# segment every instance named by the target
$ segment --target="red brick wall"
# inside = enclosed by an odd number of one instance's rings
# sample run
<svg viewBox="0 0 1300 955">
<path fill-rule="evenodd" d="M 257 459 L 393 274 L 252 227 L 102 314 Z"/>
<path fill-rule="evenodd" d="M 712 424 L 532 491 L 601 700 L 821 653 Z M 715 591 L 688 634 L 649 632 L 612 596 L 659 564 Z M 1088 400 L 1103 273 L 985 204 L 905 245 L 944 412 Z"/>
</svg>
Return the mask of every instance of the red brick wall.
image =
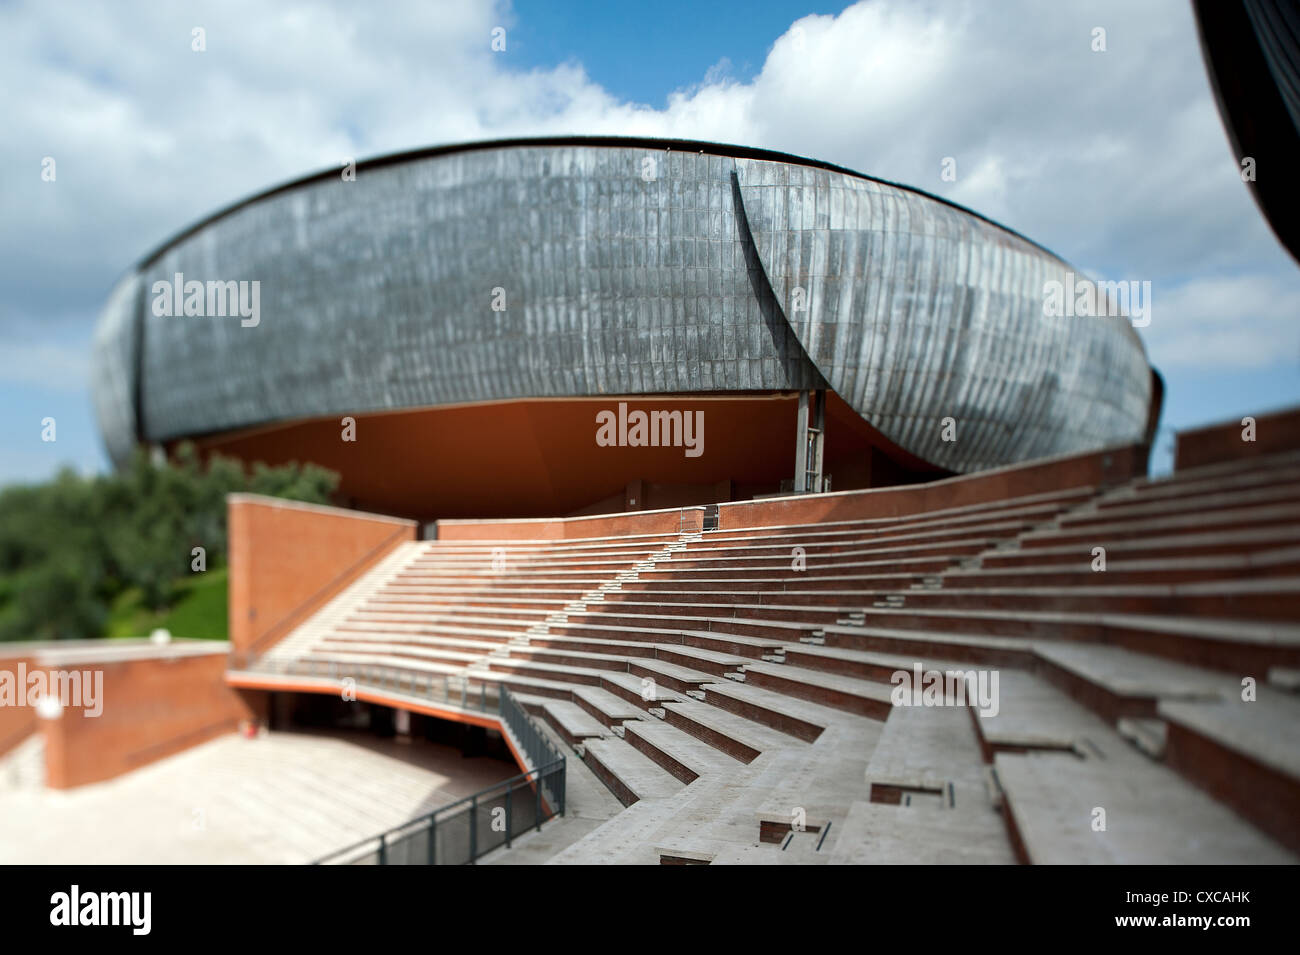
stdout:
<svg viewBox="0 0 1300 955">
<path fill-rule="evenodd" d="M 731 529 L 909 515 L 944 508 L 953 508 L 1084 486 L 1105 486 L 1117 484 L 1147 472 L 1147 452 L 1143 446 L 1135 445 L 1082 455 L 1050 459 L 917 485 L 724 504 L 719 509 L 719 528 Z"/>
<path fill-rule="evenodd" d="M 1240 418 L 1220 424 L 1178 433 L 1176 441 L 1175 464 L 1176 470 L 1279 452 L 1300 449 L 1300 407 L 1283 411 L 1255 416 L 1255 441 L 1242 441 L 1243 426 Z"/>
<path fill-rule="evenodd" d="M 35 730 L 37 721 L 34 709 L 26 705 L 26 686 L 16 684 L 17 705 L 0 705 L 0 756 L 11 749 L 28 736 Z M 12 680 L 17 681 L 20 664 L 24 664 L 30 672 L 34 664 L 30 657 L 15 656 L 0 659 L 0 671 L 12 674 Z"/>
<path fill-rule="evenodd" d="M 1139 444 L 1082 455 L 1052 459 L 916 485 L 720 504 L 719 527 L 725 529 L 897 516 L 982 503 L 1090 485 L 1109 487 L 1147 472 L 1147 450 Z M 524 521 L 437 521 L 439 540 L 490 540 L 557 539 L 648 534 L 678 533 L 683 512 L 673 509 L 637 513 Z M 699 530 L 703 511 L 686 510 L 685 530 Z"/>
<path fill-rule="evenodd" d="M 677 534 L 682 527 L 682 511 L 677 509 L 586 517 L 543 519 L 529 521 L 491 520 L 480 521 L 446 520 L 437 522 L 438 538 L 442 540 L 549 540 L 638 535 Z M 685 510 L 685 526 L 686 530 L 700 530 L 702 510 Z"/>
<path fill-rule="evenodd" d="M 103 671 L 102 713 L 90 718 L 81 707 L 66 707 L 57 719 L 40 720 L 46 743 L 47 784 L 52 788 L 69 788 L 109 779 L 237 728 L 240 721 L 252 715 L 236 690 L 226 685 L 224 675 L 227 659 L 223 645 L 214 653 L 191 656 L 162 656 L 107 662 L 60 662 L 60 670 Z"/>
<path fill-rule="evenodd" d="M 418 525 L 412 521 L 301 504 L 252 495 L 231 495 L 228 499 L 229 537 L 229 635 L 235 653 L 263 652 L 399 544 L 417 539 Z"/>
</svg>

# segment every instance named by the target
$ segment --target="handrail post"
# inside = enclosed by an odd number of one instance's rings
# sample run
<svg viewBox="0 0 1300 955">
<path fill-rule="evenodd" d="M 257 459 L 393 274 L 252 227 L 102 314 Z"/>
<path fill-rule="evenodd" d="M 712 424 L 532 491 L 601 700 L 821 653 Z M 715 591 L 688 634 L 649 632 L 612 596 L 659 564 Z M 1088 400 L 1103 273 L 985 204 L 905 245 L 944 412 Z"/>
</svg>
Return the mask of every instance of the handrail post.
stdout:
<svg viewBox="0 0 1300 955">
<path fill-rule="evenodd" d="M 512 798 L 513 786 L 508 785 L 506 789 L 505 802 L 506 830 L 505 828 L 505 844 L 506 848 L 511 848 L 512 814 Z"/>
<path fill-rule="evenodd" d="M 537 771 L 536 775 L 536 830 L 540 831 L 542 824 L 543 803 L 542 796 L 542 782 L 541 773 Z"/>
<path fill-rule="evenodd" d="M 437 822 L 436 813 L 429 816 L 429 828 L 427 841 L 428 865 L 436 865 L 436 832 Z"/>
<path fill-rule="evenodd" d="M 472 798 L 469 816 L 469 822 L 470 828 L 469 837 L 469 864 L 473 865 L 476 864 L 477 849 L 477 793 Z"/>
<path fill-rule="evenodd" d="M 387 865 L 387 846 L 385 834 L 380 833 L 379 840 L 378 863 L 380 865 Z"/>
</svg>

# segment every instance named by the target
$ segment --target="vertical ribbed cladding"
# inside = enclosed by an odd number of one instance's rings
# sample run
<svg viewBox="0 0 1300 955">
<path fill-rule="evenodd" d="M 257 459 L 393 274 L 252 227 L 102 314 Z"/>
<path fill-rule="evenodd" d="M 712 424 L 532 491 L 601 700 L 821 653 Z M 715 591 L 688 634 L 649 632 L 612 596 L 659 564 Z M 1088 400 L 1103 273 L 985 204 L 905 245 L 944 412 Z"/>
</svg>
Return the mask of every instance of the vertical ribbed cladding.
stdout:
<svg viewBox="0 0 1300 955">
<path fill-rule="evenodd" d="M 128 463 L 139 439 L 140 351 L 142 292 L 139 274 L 133 270 L 114 286 L 98 320 L 94 334 L 91 372 L 92 398 L 98 422 L 108 455 L 115 466 L 121 467 Z"/>
<path fill-rule="evenodd" d="M 891 440 L 930 463 L 963 473 L 1053 455 L 1143 440 L 1151 397 L 1151 376 L 1139 338 L 1124 318 L 1051 318 L 1043 313 L 1044 283 L 1064 281 L 1070 266 L 1025 239 L 957 208 L 910 191 L 830 170 L 740 157 L 735 166 L 747 220 L 770 285 L 811 361 L 845 400 Z M 942 441 L 942 419 L 957 421 L 957 441 Z M 806 308 L 796 308 L 795 289 L 802 289 Z"/>
<path fill-rule="evenodd" d="M 142 432 L 153 441 L 303 418 L 516 398 L 784 390 L 817 387 L 821 380 L 790 329 L 754 291 L 749 269 L 758 263 L 735 219 L 731 158 L 706 152 L 564 145 L 479 149 L 416 159 L 360 172 L 355 182 L 320 179 L 248 203 L 182 237 L 148 261 L 141 272 L 145 288 L 182 272 L 186 281 L 260 281 L 261 321 L 245 329 L 237 318 L 162 317 L 144 309 Z M 493 312 L 493 289 L 504 289 L 507 311 Z M 646 158 L 655 159 L 653 175 L 641 175 Z"/>
</svg>

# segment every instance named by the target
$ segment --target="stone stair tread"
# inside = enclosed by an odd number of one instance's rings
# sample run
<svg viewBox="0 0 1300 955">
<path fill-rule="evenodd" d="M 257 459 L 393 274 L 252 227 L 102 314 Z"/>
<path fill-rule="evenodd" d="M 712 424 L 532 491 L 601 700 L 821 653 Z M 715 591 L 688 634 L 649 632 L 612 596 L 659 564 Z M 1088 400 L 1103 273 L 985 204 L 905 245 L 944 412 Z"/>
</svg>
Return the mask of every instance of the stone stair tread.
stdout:
<svg viewBox="0 0 1300 955">
<path fill-rule="evenodd" d="M 543 711 L 559 725 L 567 736 L 578 739 L 593 737 L 606 737 L 611 735 L 611 731 L 578 705 L 570 701 L 558 700 L 547 700 L 542 703 Z"/>
<path fill-rule="evenodd" d="M 591 738 L 584 743 L 587 753 L 593 756 L 640 799 L 655 799 L 671 796 L 683 789 L 684 784 L 630 744 L 621 739 L 613 738 Z"/>
<path fill-rule="evenodd" d="M 770 750 L 801 746 L 806 744 L 771 728 L 733 713 L 694 699 L 686 699 L 674 702 L 666 702 L 663 707 L 668 711 L 679 714 L 721 735 L 737 741 L 761 752 Z"/>
<path fill-rule="evenodd" d="M 574 697 L 583 699 L 599 712 L 614 721 L 643 718 L 646 714 L 640 708 L 602 687 L 588 686 L 574 686 L 572 692 Z"/>
<path fill-rule="evenodd" d="M 617 685 L 642 697 L 644 685 L 643 677 L 631 673 L 614 671 L 601 671 L 603 679 L 608 682 Z M 682 699 L 682 695 L 655 682 L 653 698 L 645 702 L 676 701 Z"/>
<path fill-rule="evenodd" d="M 628 736 L 636 736 L 664 752 L 700 776 L 710 773 L 735 771 L 742 765 L 739 761 L 680 729 L 660 720 L 633 721 L 625 724 Z"/>
<path fill-rule="evenodd" d="M 841 865 L 882 864 L 963 864 L 986 865 L 1013 864 L 1017 861 L 1007 840 L 1001 817 L 991 810 L 981 814 L 952 812 L 947 810 L 897 806 L 860 801 L 853 804 L 839 829 L 835 846 L 830 852 L 829 863 Z"/>
<path fill-rule="evenodd" d="M 1251 702 L 1242 701 L 1240 693 L 1215 702 L 1162 700 L 1156 708 L 1159 718 L 1186 728 L 1279 771 L 1294 781 L 1300 779 L 1300 701 L 1289 695 L 1258 686 L 1256 699 Z"/>
<path fill-rule="evenodd" d="M 1005 800 L 1030 861 L 1037 863 L 1097 864 L 1189 864 L 1206 863 L 1295 864 L 1296 857 L 1190 783 L 1163 766 L 1134 753 L 1130 758 L 1081 761 L 1070 755 L 1030 753 L 1022 755 L 998 753 L 994 764 Z M 1094 808 L 1105 809 L 1105 832 L 1093 829 Z"/>
<path fill-rule="evenodd" d="M 999 672 L 997 713 L 975 716 L 973 723 L 979 735 L 990 745 L 1008 747 L 1076 749 L 1082 753 L 1104 756 L 1123 745 L 1122 741 L 1106 722 L 1056 687 L 1039 677 L 1021 670 L 1002 668 Z"/>
<path fill-rule="evenodd" d="M 1108 690 L 1118 695 L 1175 699 L 1216 699 L 1225 694 L 1236 695 L 1240 688 L 1239 680 L 1231 676 L 1182 663 L 1118 647 L 1089 643 L 1036 641 L 1033 649 L 1037 656 Z"/>
</svg>

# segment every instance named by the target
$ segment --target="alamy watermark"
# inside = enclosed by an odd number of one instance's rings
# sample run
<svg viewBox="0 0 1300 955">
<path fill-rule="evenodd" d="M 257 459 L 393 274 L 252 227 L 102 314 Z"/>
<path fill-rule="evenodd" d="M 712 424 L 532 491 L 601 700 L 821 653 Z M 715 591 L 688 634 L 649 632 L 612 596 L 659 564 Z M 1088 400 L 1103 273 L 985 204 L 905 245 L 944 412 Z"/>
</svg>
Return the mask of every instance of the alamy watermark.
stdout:
<svg viewBox="0 0 1300 955">
<path fill-rule="evenodd" d="M 134 936 L 150 935 L 152 893 L 147 891 L 98 892 L 82 891 L 79 885 L 73 884 L 68 892 L 56 892 L 51 897 L 50 924 L 54 926 L 123 926 L 130 927 Z"/>
<path fill-rule="evenodd" d="M 31 706 L 43 718 L 55 718 L 66 708 L 77 707 L 82 709 L 86 717 L 97 718 L 103 713 L 103 686 L 104 674 L 102 670 L 54 670 L 36 669 L 29 672 L 25 662 L 20 661 L 15 672 L 0 669 L 0 706 Z"/>
<path fill-rule="evenodd" d="M 1087 317 L 1127 317 L 1134 327 L 1148 327 L 1151 320 L 1151 281 L 1096 281 L 1068 272 L 1064 282 L 1052 280 L 1043 283 L 1043 314 L 1048 317 L 1060 318 Z"/>
<path fill-rule="evenodd" d="M 260 322 L 260 280 L 212 281 L 185 280 L 183 273 L 175 273 L 173 281 L 159 280 L 152 284 L 152 313 L 158 317 L 241 317 L 241 327 L 256 327 Z"/>
<path fill-rule="evenodd" d="M 704 451 L 704 411 L 628 411 L 627 402 L 619 402 L 617 413 L 612 410 L 602 410 L 596 414 L 596 444 L 602 447 L 682 447 L 686 457 L 699 457 Z"/>
<path fill-rule="evenodd" d="M 999 672 L 995 670 L 925 670 L 920 662 L 915 662 L 911 671 L 899 670 L 892 673 L 890 681 L 895 687 L 891 692 L 891 703 L 896 706 L 976 706 L 981 717 L 993 717 L 999 713 Z"/>
</svg>

